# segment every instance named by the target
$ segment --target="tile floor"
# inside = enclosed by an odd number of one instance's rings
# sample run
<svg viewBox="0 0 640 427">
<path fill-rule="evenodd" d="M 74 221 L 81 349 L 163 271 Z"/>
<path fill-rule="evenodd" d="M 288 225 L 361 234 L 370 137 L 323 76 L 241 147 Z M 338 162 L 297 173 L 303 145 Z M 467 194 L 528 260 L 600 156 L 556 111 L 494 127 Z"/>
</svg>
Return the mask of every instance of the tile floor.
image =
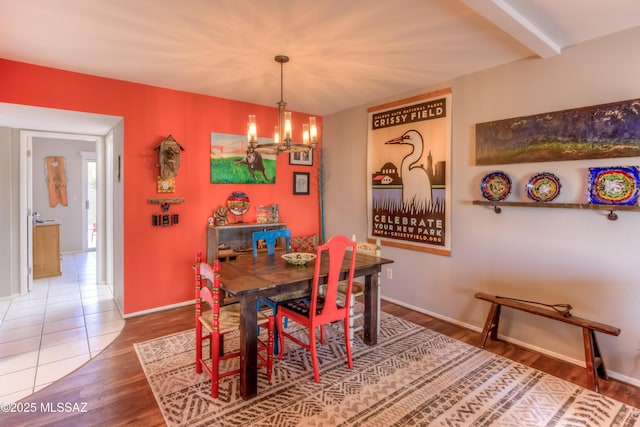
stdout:
<svg viewBox="0 0 640 427">
<path fill-rule="evenodd" d="M 34 280 L 32 290 L 28 295 L 0 300 L 0 403 L 9 403 L 23 398 L 73 371 L 94 357 L 118 336 L 124 324 L 108 285 L 96 285 L 96 252 L 63 254 L 61 264 L 62 276 Z"/>
</svg>

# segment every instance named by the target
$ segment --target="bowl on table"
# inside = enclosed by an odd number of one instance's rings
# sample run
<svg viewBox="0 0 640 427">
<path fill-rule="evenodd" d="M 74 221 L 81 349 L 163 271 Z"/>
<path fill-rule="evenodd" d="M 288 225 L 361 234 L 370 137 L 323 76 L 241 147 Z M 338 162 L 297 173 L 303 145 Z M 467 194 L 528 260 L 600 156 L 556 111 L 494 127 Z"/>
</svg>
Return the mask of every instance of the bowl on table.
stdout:
<svg viewBox="0 0 640 427">
<path fill-rule="evenodd" d="M 291 253 L 282 254 L 282 258 L 286 260 L 289 263 L 293 265 L 304 265 L 316 258 L 316 254 L 312 253 L 293 252 Z"/>
</svg>

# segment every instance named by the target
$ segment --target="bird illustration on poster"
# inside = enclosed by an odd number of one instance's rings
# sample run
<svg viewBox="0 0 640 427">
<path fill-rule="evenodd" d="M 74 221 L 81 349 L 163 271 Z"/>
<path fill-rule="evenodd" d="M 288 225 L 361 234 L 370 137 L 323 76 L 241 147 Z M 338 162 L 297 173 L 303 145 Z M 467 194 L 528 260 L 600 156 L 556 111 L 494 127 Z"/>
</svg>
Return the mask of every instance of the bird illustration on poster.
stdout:
<svg viewBox="0 0 640 427">
<path fill-rule="evenodd" d="M 412 206 L 414 210 L 424 211 L 430 208 L 432 200 L 432 191 L 431 180 L 426 170 L 422 164 L 417 164 L 421 158 L 424 150 L 424 143 L 421 133 L 415 130 L 410 130 L 405 132 L 402 136 L 389 140 L 384 144 L 396 144 L 409 145 L 413 148 L 410 153 L 404 157 L 401 163 L 402 193 L 404 211 L 411 209 Z"/>
</svg>

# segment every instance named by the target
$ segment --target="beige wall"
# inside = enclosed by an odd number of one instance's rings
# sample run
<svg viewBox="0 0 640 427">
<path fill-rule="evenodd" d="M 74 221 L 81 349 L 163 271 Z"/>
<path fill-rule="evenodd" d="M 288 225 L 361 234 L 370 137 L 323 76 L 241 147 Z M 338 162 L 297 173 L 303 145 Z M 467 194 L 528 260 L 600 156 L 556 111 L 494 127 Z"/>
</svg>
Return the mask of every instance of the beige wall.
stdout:
<svg viewBox="0 0 640 427">
<path fill-rule="evenodd" d="M 451 86 L 453 95 L 452 161 L 447 166 L 452 174 L 452 225 L 452 255 L 447 257 L 388 247 L 383 247 L 383 255 L 395 260 L 392 280 L 383 277 L 383 297 L 415 309 L 480 330 L 490 304 L 474 299 L 476 291 L 552 303 L 571 303 L 574 315 L 621 327 L 621 336 L 597 335 L 610 375 L 640 386 L 640 274 L 637 243 L 640 238 L 640 213 L 622 212 L 618 221 L 607 221 L 605 212 L 556 209 L 505 208 L 500 216 L 485 207 L 471 205 L 472 200 L 481 199 L 479 184 L 485 173 L 502 169 L 511 176 L 515 186 L 509 201 L 527 201 L 524 186 L 532 174 L 546 170 L 559 176 L 563 186 L 558 202 L 585 203 L 588 167 L 595 166 L 640 165 L 640 158 L 519 164 L 478 167 L 474 165 L 474 123 L 631 99 L 640 97 L 640 58 L 636 53 L 640 27 L 625 32 L 566 49 L 561 55 L 546 59 L 527 59 L 398 96 L 394 100 Z M 324 122 L 325 188 L 326 236 L 356 233 L 360 240 L 367 234 L 366 181 L 367 107 L 392 100 L 382 99 L 376 102 L 326 117 Z M 577 327 L 522 313 L 505 310 L 500 332 L 511 340 L 567 360 L 582 364 L 584 359 L 581 330 Z"/>
<path fill-rule="evenodd" d="M 60 222 L 60 252 L 79 252 L 83 250 L 82 218 L 84 206 L 82 167 L 83 159 L 80 152 L 96 152 L 95 142 L 37 137 L 33 139 L 33 168 L 32 173 L 33 193 L 32 197 L 33 203 L 33 211 L 39 213 L 42 219 L 54 219 Z M 48 184 L 44 158 L 49 156 L 60 156 L 64 158 L 65 166 L 67 197 L 67 206 L 58 203 L 55 207 L 50 207 Z"/>
<path fill-rule="evenodd" d="M 12 291 L 12 278 L 18 272 L 12 267 L 18 259 L 14 245 L 12 247 L 14 231 L 8 226 L 13 219 L 13 213 L 11 209 L 12 189 L 10 185 L 2 185 L 0 188 L 0 213 L 0 234 L 0 298 L 11 295 Z M 0 158 L 0 182 L 9 184 L 18 173 L 18 168 L 13 165 L 17 165 L 18 157 L 16 145 L 12 143 L 12 129 L 5 127 L 0 127 L 0 142 L 3 148 L 3 154 Z"/>
</svg>

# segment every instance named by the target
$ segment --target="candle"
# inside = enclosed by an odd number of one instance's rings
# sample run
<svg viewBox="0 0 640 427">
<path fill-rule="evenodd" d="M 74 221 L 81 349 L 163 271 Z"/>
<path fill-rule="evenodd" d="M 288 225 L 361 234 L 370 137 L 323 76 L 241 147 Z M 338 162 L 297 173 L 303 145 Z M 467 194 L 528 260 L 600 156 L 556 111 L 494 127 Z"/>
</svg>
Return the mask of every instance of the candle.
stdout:
<svg viewBox="0 0 640 427">
<path fill-rule="evenodd" d="M 248 128 L 247 132 L 247 136 L 248 142 L 255 142 L 257 139 L 256 115 L 249 115 L 249 121 L 247 126 Z"/>
<path fill-rule="evenodd" d="M 310 141 L 313 146 L 317 143 L 317 135 L 316 118 L 314 117 L 309 117 L 310 133 Z"/>
<path fill-rule="evenodd" d="M 284 141 L 291 140 L 292 136 L 291 112 L 285 111 L 284 114 Z"/>
</svg>

